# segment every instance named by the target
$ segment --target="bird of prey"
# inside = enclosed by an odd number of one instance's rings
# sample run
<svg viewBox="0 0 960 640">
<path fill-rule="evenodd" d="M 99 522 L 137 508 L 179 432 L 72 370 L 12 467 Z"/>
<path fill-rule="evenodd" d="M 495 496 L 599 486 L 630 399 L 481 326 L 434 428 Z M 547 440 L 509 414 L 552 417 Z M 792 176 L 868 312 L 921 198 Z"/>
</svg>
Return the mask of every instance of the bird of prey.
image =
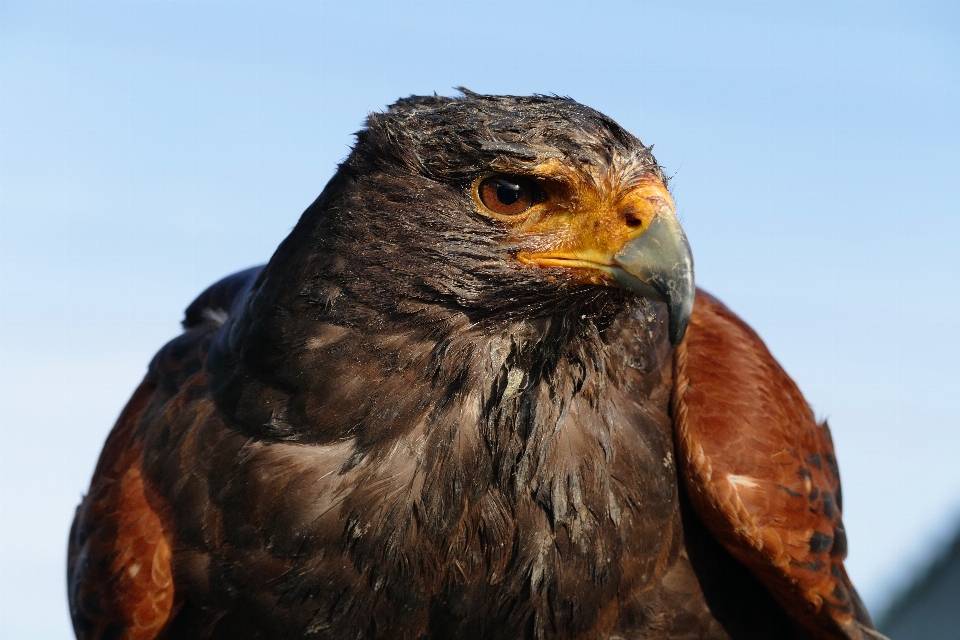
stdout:
<svg viewBox="0 0 960 640">
<path fill-rule="evenodd" d="M 478 95 L 465 90 L 457 97 L 409 97 L 369 117 L 348 157 L 267 264 L 216 282 L 188 307 L 183 332 L 160 350 L 105 443 L 88 492 L 78 509 L 69 540 L 68 591 L 74 630 L 80 639 L 227 638 L 796 639 L 864 640 L 878 636 L 843 567 L 846 548 L 837 464 L 829 432 L 754 331 L 716 299 L 695 288 L 691 253 L 664 176 L 650 149 L 609 118 L 568 98 Z"/>
</svg>

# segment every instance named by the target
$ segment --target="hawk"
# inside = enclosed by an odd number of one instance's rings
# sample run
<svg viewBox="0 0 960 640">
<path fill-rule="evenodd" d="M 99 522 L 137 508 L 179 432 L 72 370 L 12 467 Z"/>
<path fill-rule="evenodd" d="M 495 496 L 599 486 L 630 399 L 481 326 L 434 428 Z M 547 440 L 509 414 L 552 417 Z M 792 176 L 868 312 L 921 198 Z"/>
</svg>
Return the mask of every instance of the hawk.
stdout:
<svg viewBox="0 0 960 640">
<path fill-rule="evenodd" d="M 860 640 L 879 637 L 843 566 L 846 549 L 838 468 L 828 426 L 818 422 L 798 389 L 752 330 L 715 298 L 695 288 L 692 256 L 663 173 L 649 148 L 609 118 L 566 97 L 484 96 L 466 91 L 458 97 L 409 97 L 369 117 L 348 158 L 265 266 L 233 275 L 211 286 L 187 309 L 183 332 L 160 350 L 109 436 L 69 536 L 69 607 L 78 638 L 142 640 L 160 638 L 650 638 L 801 638 Z"/>
</svg>

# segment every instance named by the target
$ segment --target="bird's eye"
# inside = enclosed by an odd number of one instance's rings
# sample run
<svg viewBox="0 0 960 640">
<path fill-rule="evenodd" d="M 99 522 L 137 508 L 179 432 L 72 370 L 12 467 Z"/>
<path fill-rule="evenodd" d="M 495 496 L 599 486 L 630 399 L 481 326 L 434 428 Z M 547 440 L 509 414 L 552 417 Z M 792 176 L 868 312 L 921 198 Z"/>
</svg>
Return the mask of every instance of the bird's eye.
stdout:
<svg viewBox="0 0 960 640">
<path fill-rule="evenodd" d="M 482 204 L 492 212 L 503 215 L 515 215 L 525 211 L 534 205 L 546 199 L 546 195 L 541 187 L 531 179 L 520 176 L 502 175 L 496 175 L 485 179 L 478 185 L 478 195 Z"/>
</svg>

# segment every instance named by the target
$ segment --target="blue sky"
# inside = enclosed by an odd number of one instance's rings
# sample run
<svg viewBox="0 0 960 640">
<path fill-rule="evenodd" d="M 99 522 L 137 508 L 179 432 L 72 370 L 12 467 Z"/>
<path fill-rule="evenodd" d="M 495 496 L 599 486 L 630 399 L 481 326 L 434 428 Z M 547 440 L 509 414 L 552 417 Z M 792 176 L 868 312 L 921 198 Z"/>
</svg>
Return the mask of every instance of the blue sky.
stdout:
<svg viewBox="0 0 960 640">
<path fill-rule="evenodd" d="M 799 384 L 819 416 L 829 418 L 839 454 L 850 543 L 849 572 L 875 612 L 920 568 L 960 516 L 960 419 L 958 415 L 960 343 L 960 3 L 839 1 L 827 2 L 403 2 L 151 2 L 0 2 L 0 638 L 62 638 L 69 635 L 63 574 L 67 529 L 107 432 L 156 349 L 177 333 L 183 308 L 209 283 L 237 269 L 264 262 L 333 173 L 366 114 L 414 92 L 450 94 L 460 84 L 480 93 L 563 93 L 607 113 L 650 144 L 665 167 L 696 257 L 698 281 L 752 324 Z"/>
</svg>

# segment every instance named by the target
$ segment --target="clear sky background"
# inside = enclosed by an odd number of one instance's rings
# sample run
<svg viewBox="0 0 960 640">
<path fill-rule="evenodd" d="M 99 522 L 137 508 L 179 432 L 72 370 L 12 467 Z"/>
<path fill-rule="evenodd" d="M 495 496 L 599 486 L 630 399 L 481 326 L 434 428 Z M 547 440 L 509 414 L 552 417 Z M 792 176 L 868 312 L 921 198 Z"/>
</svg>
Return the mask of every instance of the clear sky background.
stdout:
<svg viewBox="0 0 960 640">
<path fill-rule="evenodd" d="M 932 555 L 960 516 L 960 373 L 960 3 L 838 1 L 830 2 L 266 2 L 0 2 L 0 638 L 68 638 L 64 569 L 68 527 L 110 427 L 158 348 L 177 333 L 183 309 L 200 290 L 223 275 L 265 261 L 331 176 L 366 114 L 408 94 L 451 93 L 460 84 L 478 92 L 567 94 L 610 115 L 649 144 L 665 167 L 696 257 L 698 281 L 753 325 L 833 430 L 843 477 L 850 574 L 876 613 Z"/>
</svg>

